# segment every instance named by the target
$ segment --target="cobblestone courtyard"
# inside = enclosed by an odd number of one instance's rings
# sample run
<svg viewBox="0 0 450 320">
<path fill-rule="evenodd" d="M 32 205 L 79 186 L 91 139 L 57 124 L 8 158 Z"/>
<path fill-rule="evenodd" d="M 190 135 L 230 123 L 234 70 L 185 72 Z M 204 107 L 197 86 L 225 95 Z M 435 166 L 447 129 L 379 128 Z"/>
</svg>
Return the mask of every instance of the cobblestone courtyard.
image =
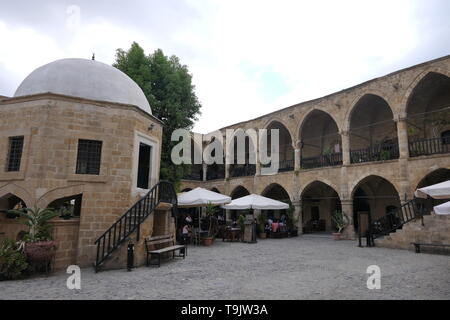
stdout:
<svg viewBox="0 0 450 320">
<path fill-rule="evenodd" d="M 450 256 L 442 255 L 416 254 L 412 251 L 407 251 L 379 248 L 358 248 L 354 241 L 333 241 L 329 235 L 306 235 L 295 238 L 259 240 L 257 244 L 215 242 L 212 247 L 196 246 L 189 246 L 187 258 L 164 263 L 161 267 L 141 267 L 129 272 L 122 270 L 105 271 L 95 275 L 92 268 L 82 269 L 81 290 L 69 290 L 66 286 L 67 274 L 61 273 L 47 277 L 38 277 L 28 280 L 0 282 L 0 299 L 450 299 Z M 368 275 L 365 271 L 369 265 L 378 265 L 381 269 L 381 290 L 369 290 L 366 286 Z"/>
</svg>

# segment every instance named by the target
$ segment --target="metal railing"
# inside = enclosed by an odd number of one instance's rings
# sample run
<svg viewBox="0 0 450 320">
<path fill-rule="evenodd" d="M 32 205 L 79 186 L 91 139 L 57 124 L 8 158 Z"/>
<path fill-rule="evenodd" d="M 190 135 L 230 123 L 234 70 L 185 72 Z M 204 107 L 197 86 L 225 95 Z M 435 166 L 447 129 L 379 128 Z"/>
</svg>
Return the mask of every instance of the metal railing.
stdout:
<svg viewBox="0 0 450 320">
<path fill-rule="evenodd" d="M 223 164 L 218 164 L 216 165 L 212 165 L 208 166 L 207 173 L 207 180 L 225 179 L 225 165 Z"/>
<path fill-rule="evenodd" d="M 383 144 L 373 145 L 363 149 L 355 150 L 350 150 L 350 155 L 351 163 L 359 163 L 379 161 L 395 159 L 399 159 L 399 150 L 398 143 L 392 143 L 388 144 Z"/>
<path fill-rule="evenodd" d="M 321 155 L 314 157 L 302 158 L 301 161 L 301 168 L 306 169 L 334 166 L 342 165 L 342 153 L 333 153 L 325 155 Z"/>
<path fill-rule="evenodd" d="M 278 162 L 278 171 L 281 172 L 293 171 L 294 169 L 294 160 L 282 160 Z M 262 169 L 263 168 L 266 168 L 271 166 L 271 163 L 267 163 L 269 164 L 261 164 Z"/>
<path fill-rule="evenodd" d="M 417 139 L 409 142 L 409 153 L 410 157 L 416 157 L 426 155 L 441 154 L 450 153 L 450 137 L 438 137 L 440 138 Z"/>
<path fill-rule="evenodd" d="M 256 174 L 256 165 L 254 164 L 249 164 L 241 165 L 237 164 L 239 165 L 233 165 L 230 169 L 230 175 L 231 177 L 235 177 L 252 176 Z"/>
<path fill-rule="evenodd" d="M 429 213 L 422 208 L 418 206 L 415 199 L 409 201 L 404 204 L 399 208 L 376 220 L 372 221 L 370 225 L 368 230 L 370 234 L 372 240 L 386 235 L 398 229 L 402 228 L 403 225 L 409 222 L 418 218 L 422 218 L 425 214 Z"/>
<path fill-rule="evenodd" d="M 123 242 L 125 242 L 132 233 L 137 232 L 136 237 L 137 241 L 139 241 L 140 235 L 140 226 L 144 221 L 155 209 L 160 202 L 170 203 L 173 205 L 172 210 L 172 216 L 176 215 L 177 205 L 177 196 L 173 186 L 170 182 L 160 181 L 159 183 L 152 187 L 148 193 L 138 201 L 129 209 L 108 229 L 95 241 L 97 247 L 96 260 L 94 266 L 97 273 L 101 265 Z"/>
</svg>

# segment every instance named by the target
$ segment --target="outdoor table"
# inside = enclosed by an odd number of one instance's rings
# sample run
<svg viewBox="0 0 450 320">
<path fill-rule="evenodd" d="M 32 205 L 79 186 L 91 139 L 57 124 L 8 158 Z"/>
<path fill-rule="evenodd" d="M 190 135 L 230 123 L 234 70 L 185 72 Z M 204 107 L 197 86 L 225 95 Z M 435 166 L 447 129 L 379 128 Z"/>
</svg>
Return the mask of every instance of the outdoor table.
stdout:
<svg viewBox="0 0 450 320">
<path fill-rule="evenodd" d="M 223 241 L 228 240 L 232 241 L 232 242 L 236 240 L 240 240 L 241 236 L 241 229 L 239 228 L 227 228 L 224 230 Z"/>
</svg>

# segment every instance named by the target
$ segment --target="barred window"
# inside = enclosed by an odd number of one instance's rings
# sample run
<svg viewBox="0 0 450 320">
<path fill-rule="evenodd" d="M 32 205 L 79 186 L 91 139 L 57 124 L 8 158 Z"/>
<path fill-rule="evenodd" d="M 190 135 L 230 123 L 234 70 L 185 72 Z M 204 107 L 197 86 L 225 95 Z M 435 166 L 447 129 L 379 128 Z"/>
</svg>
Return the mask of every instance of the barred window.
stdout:
<svg viewBox="0 0 450 320">
<path fill-rule="evenodd" d="M 22 136 L 18 136 L 20 137 L 10 137 L 9 140 L 9 149 L 7 163 L 6 167 L 6 171 L 11 172 L 16 171 L 20 171 L 20 166 L 23 147 L 24 137 Z"/>
<path fill-rule="evenodd" d="M 77 164 L 76 169 L 76 174 L 87 174 L 98 175 L 100 174 L 101 154 L 102 145 L 102 141 L 89 140 L 79 139 L 78 146 Z"/>
</svg>

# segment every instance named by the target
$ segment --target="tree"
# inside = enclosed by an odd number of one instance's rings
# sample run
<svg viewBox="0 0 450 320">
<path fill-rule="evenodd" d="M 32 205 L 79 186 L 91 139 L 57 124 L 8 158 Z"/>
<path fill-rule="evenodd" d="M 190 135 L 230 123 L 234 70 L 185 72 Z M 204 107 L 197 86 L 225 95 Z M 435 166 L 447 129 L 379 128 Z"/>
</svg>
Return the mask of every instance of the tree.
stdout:
<svg viewBox="0 0 450 320">
<path fill-rule="evenodd" d="M 195 87 L 192 83 L 192 77 L 187 66 L 181 64 L 179 58 L 173 55 L 169 57 L 165 56 L 162 50 L 158 49 L 146 57 L 144 50 L 134 41 L 129 50 L 117 49 L 116 54 L 116 60 L 113 66 L 124 72 L 141 87 L 151 106 L 153 115 L 164 122 L 160 174 L 161 179 L 171 181 L 178 190 L 180 180 L 186 172 L 190 170 L 190 166 L 186 165 L 177 166 L 172 163 L 170 156 L 172 147 L 178 142 L 172 142 L 170 138 L 173 131 L 180 128 L 191 130 L 200 113 L 201 105 L 195 93 Z"/>
</svg>

